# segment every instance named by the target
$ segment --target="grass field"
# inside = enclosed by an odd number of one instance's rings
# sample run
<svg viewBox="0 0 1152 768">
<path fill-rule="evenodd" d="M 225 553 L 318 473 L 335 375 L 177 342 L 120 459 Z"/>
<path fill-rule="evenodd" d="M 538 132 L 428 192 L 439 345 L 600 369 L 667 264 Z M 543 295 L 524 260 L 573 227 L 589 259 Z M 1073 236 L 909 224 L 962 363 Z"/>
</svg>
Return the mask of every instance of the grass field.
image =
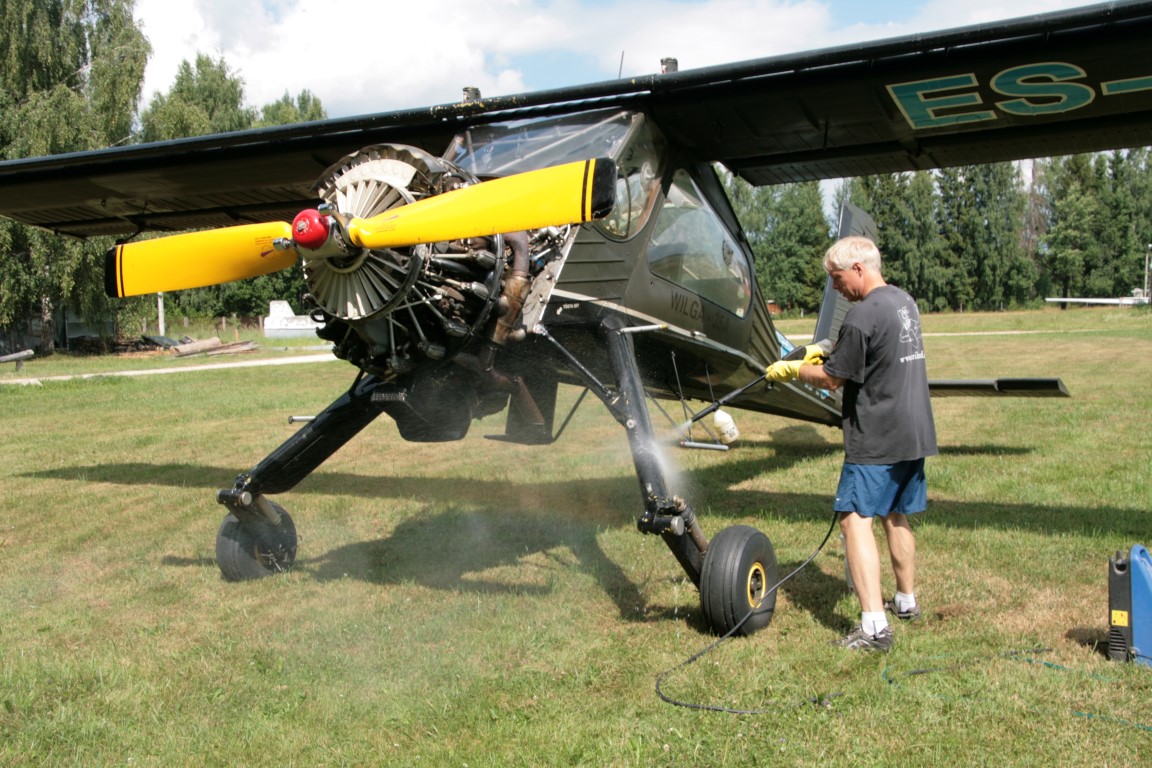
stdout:
<svg viewBox="0 0 1152 768">
<path fill-rule="evenodd" d="M 635 532 L 640 497 L 623 433 L 600 407 L 585 403 L 556 447 L 506 446 L 483 437 L 503 430 L 502 416 L 485 419 L 461 443 L 404 444 L 387 418 L 375 423 L 279 502 L 291 512 L 301 533 L 298 566 L 288 575 L 240 584 L 224 583 L 214 562 L 214 536 L 224 512 L 213 496 L 292 433 L 286 416 L 318 412 L 348 386 L 355 370 L 341 362 L 183 372 L 164 376 L 90 378 L 0 389 L 0 766 L 32 766 L 631 766 L 1140 765 L 1152 756 L 1152 667 L 1106 660 L 1108 557 L 1135 544 L 1152 545 L 1152 314 L 1127 308 L 925 317 L 931 377 L 1062 376 L 1072 400 L 941 399 L 934 402 L 942 455 L 929 461 L 930 509 L 917 523 L 923 622 L 897 626 L 897 647 L 884 657 L 828 647 L 858 619 L 837 537 L 781 591 L 774 623 L 752 638 L 725 642 L 688 667 L 676 667 L 706 645 L 695 591 L 661 541 Z M 743 441 L 731 453 L 675 451 L 679 490 L 693 502 L 709 535 L 731 524 L 754 524 L 772 538 L 783 573 L 805 561 L 826 534 L 841 455 L 838 430 L 736 411 Z M 166 358 L 91 359 L 62 356 L 27 364 L 21 378 L 161 366 Z M 664 694 L 681 702 L 761 711 L 738 715 L 676 707 L 658 698 L 654 683 L 664 673 Z M 811 334 L 811 322 L 783 322 L 788 334 Z M 579 393 L 562 392 L 561 412 Z"/>
</svg>

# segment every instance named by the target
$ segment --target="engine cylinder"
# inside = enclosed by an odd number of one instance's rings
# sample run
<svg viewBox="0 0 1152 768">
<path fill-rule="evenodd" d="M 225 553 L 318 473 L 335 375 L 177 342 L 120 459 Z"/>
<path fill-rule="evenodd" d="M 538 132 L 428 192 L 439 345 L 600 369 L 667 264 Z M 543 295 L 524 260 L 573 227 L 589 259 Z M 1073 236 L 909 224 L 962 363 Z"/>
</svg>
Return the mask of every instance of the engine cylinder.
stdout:
<svg viewBox="0 0 1152 768">
<path fill-rule="evenodd" d="M 361 343 L 346 354 L 371 372 L 386 374 L 410 370 L 417 358 L 441 360 L 451 357 L 484 324 L 499 296 L 504 263 L 503 239 L 498 237 L 379 250 L 362 249 L 334 255 L 327 251 L 311 254 L 302 250 L 303 272 L 314 302 L 325 316 L 352 327 Z M 347 156 L 323 173 L 314 188 L 318 195 L 343 217 L 367 218 L 477 181 L 459 167 L 413 147 L 397 145 L 374 145 Z M 305 219 L 306 236 L 320 223 Z M 352 344 L 345 333 L 333 331 L 347 345 Z"/>
</svg>

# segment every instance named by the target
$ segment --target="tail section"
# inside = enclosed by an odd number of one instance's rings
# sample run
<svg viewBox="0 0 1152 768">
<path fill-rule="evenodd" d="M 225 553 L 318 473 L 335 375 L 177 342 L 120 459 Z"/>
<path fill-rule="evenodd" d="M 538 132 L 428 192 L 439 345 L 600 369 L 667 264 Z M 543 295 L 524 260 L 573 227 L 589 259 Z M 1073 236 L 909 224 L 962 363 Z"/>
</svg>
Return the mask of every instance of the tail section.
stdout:
<svg viewBox="0 0 1152 768">
<path fill-rule="evenodd" d="M 1060 378 L 1000 378 L 983 380 L 929 380 L 931 397 L 1071 397 Z M 828 339 L 836 341 L 844 317 L 851 304 L 834 290 L 829 276 L 826 283 L 813 341 Z M 863 236 L 878 242 L 878 227 L 868 214 L 852 204 L 846 202 L 841 205 L 838 237 Z"/>
<path fill-rule="evenodd" d="M 813 341 L 828 339 L 833 341 L 837 339 L 841 323 L 851 304 L 833 288 L 831 278 L 827 277 L 813 339 Z M 878 229 L 872 218 L 865 211 L 847 202 L 841 204 L 839 226 L 837 238 L 852 236 L 863 236 L 877 242 Z"/>
</svg>

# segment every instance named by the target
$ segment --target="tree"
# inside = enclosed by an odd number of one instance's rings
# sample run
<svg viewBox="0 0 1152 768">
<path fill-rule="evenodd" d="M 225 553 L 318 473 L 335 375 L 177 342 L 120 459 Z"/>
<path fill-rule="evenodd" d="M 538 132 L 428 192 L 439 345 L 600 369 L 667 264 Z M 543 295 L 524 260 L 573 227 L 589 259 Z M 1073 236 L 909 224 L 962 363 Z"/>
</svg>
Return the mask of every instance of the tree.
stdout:
<svg viewBox="0 0 1152 768">
<path fill-rule="evenodd" d="M 132 18 L 132 0 L 8 0 L 0 4 L 0 156 L 9 159 L 94 149 L 126 141 L 141 89 L 149 45 Z M 40 351 L 45 354 L 54 348 L 56 311 L 67 306 L 91 321 L 105 316 L 112 311 L 102 292 L 102 279 L 91 279 L 101 270 L 105 239 L 80 244 L 6 221 L 0 224 L 0 272 L 6 276 L 0 284 L 0 326 L 9 327 L 37 313 L 41 321 Z"/>
<path fill-rule="evenodd" d="M 1146 147 L 1129 151 L 1129 157 L 1133 168 L 1132 191 L 1134 200 L 1133 209 L 1133 228 L 1135 241 L 1136 253 L 1127 257 L 1132 260 L 1122 273 L 1122 279 L 1127 279 L 1127 287 L 1144 287 L 1146 276 L 1144 265 L 1147 265 L 1148 252 L 1152 247 L 1152 149 Z"/>
<path fill-rule="evenodd" d="M 1032 291 L 1033 298 L 1050 295 L 1047 275 L 1041 265 L 1041 249 L 1042 241 L 1048 230 L 1048 220 L 1046 214 L 1046 206 L 1039 181 L 1044 172 L 1044 161 L 1033 160 L 1025 164 L 1027 181 L 1024 191 L 1024 209 L 1020 235 L 1021 257 L 1029 263 L 1029 270 L 1036 276 Z"/>
<path fill-rule="evenodd" d="M 1015 166 L 1008 162 L 942 169 L 939 175 L 941 236 L 953 262 L 959 267 L 952 276 L 956 280 L 953 307 L 957 309 L 998 309 L 1021 304 L 1028 300 L 1035 281 L 1035 275 L 1021 248 L 1020 236 L 1026 201 L 1020 186 Z"/>
<path fill-rule="evenodd" d="M 1054 159 L 1045 168 L 1043 193 L 1047 201 L 1048 219 L 1048 234 L 1042 239 L 1043 266 L 1061 296 L 1085 295 L 1087 288 L 1085 277 L 1100 261 L 1100 225 L 1104 213 L 1099 194 L 1099 181 L 1089 155 L 1075 155 Z"/>
<path fill-rule="evenodd" d="M 261 115 L 254 127 L 260 128 L 281 125 L 286 125 L 321 120 L 326 118 L 326 113 L 319 99 L 308 90 L 303 90 L 293 99 L 287 92 L 277 101 L 267 104 L 261 108 Z"/>
<path fill-rule="evenodd" d="M 1100 284 L 1110 283 L 1106 296 L 1130 295 L 1131 289 L 1144 286 L 1144 262 L 1150 234 L 1149 217 L 1152 213 L 1148 206 L 1152 203 L 1148 165 L 1149 155 L 1148 148 L 1125 151 L 1115 151 L 1100 159 L 1104 165 L 1106 180 L 1102 195 L 1102 205 L 1105 211 L 1101 236 L 1103 259 L 1101 273 L 1095 283 Z"/>
<path fill-rule="evenodd" d="M 950 303 L 952 287 L 955 281 L 954 271 L 948 261 L 937 222 L 939 201 L 933 176 L 925 171 L 909 174 L 895 174 L 865 177 L 852 180 L 848 189 L 853 203 L 869 212 L 878 227 L 877 244 L 883 256 L 883 267 L 886 280 L 903 288 L 916 299 L 920 307 L 926 311 L 947 309 Z"/>
<path fill-rule="evenodd" d="M 167 94 L 154 93 L 148 108 L 141 116 L 141 140 L 148 142 L 251 129 L 255 120 L 255 111 L 244 106 L 243 80 L 229 69 L 222 57 L 214 60 L 203 54 L 198 54 L 194 66 L 184 59 L 179 66 L 175 81 Z"/>
<path fill-rule="evenodd" d="M 173 85 L 166 94 L 155 93 L 148 109 L 141 115 L 142 137 L 148 141 L 168 140 L 205 134 L 241 130 L 324 119 L 326 114 L 319 99 L 309 91 L 303 91 L 294 99 L 287 93 L 280 99 L 257 110 L 244 105 L 244 87 L 242 78 L 230 69 L 222 58 L 214 59 L 199 53 L 194 66 L 187 61 L 182 62 Z M 300 270 L 292 269 L 223 285 L 180 291 L 170 295 L 174 310 L 193 316 L 211 317 L 225 315 L 255 316 L 266 313 L 271 299 L 286 299 L 299 312 L 302 308 L 302 299 L 307 290 Z"/>
<path fill-rule="evenodd" d="M 857 178 L 850 183 L 849 195 L 852 202 L 869 213 L 877 227 L 877 245 L 883 256 L 883 270 L 887 281 L 912 291 L 904 264 L 916 258 L 910 252 L 907 230 L 912 217 L 909 207 L 909 174 L 886 174 Z"/>
<path fill-rule="evenodd" d="M 1152 242 L 1152 169 L 1149 165 L 1150 150 L 1146 147 L 1097 155 L 1078 155 L 1051 159 L 1037 164 L 1038 193 L 1043 202 L 1047 234 L 1040 242 L 1042 277 L 1054 289 L 1047 292 L 1065 296 L 1108 297 L 1126 295 L 1144 283 L 1144 266 L 1148 243 Z"/>
<path fill-rule="evenodd" d="M 921 307 L 930 311 L 940 311 L 948 308 L 951 287 L 955 279 L 953 271 L 949 268 L 938 222 L 939 198 L 933 176 L 925 172 L 917 172 L 913 176 L 908 188 L 907 208 L 908 212 L 905 269 L 908 276 L 907 289 Z"/>
<path fill-rule="evenodd" d="M 829 224 L 823 213 L 823 202 L 819 185 L 813 182 L 754 188 L 739 179 L 729 178 L 727 184 L 730 199 L 752 248 L 757 278 L 767 294 L 781 306 L 813 311 L 819 308 L 825 280 L 822 264 L 823 253 L 830 244 Z"/>
<path fill-rule="evenodd" d="M 832 242 L 828 220 L 824 216 L 821 192 L 817 182 L 806 182 L 781 186 L 769 219 L 771 225 L 765 251 L 768 260 L 767 269 L 768 283 L 788 305 L 811 311 L 819 309 L 826 281 L 823 265 L 823 255 Z"/>
</svg>

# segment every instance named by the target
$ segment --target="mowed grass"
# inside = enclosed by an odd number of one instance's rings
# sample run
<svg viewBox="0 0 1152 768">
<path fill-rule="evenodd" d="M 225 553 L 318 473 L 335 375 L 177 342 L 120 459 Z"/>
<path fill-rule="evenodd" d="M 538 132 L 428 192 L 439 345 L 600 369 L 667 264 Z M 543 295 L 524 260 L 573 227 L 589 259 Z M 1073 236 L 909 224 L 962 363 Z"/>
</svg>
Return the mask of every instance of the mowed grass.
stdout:
<svg viewBox="0 0 1152 768">
<path fill-rule="evenodd" d="M 1139 765 L 1152 756 L 1152 667 L 1106 660 L 1108 557 L 1135 544 L 1152 545 L 1152 317 L 1144 310 L 1045 311 L 924 318 L 932 377 L 1061 376 L 1073 399 L 936 399 L 941 455 L 929 461 L 930 511 L 917 523 L 923 622 L 897 628 L 897 648 L 886 656 L 853 654 L 827 645 L 856 622 L 858 607 L 843 585 L 843 556 L 836 535 L 813 563 L 782 587 L 774 622 L 753 638 L 728 641 L 684 668 L 675 668 L 713 640 L 702 629 L 696 592 L 660 540 L 634 530 L 641 497 L 622 430 L 589 397 L 557 446 L 509 446 L 483 438 L 502 431 L 502 416 L 487 418 L 458 444 L 405 444 L 382 417 L 291 492 L 275 498 L 292 513 L 301 535 L 298 567 L 286 576 L 239 584 L 224 583 L 214 561 L 214 539 L 223 511 L 213 496 L 292 433 L 287 416 L 318 412 L 350 384 L 355 370 L 339 362 L 0 387 L 0 765 L 420 766 L 1103 765 Z M 808 558 L 829 529 L 831 496 L 841 459 L 838 430 L 735 411 L 743 440 L 729 453 L 673 450 L 677 489 L 693 503 L 709 536 L 732 524 L 752 524 L 771 536 L 784 574 Z M 656 696 L 655 681 L 668 671 L 662 691 L 679 702 L 761 711 L 739 715 L 675 707 Z M 806 321 L 786 321 L 786 333 L 811 333 Z M 580 393 L 565 390 L 561 410 Z"/>
<path fill-rule="evenodd" d="M 315 337 L 265 338 L 259 328 L 214 327 L 204 321 L 185 327 L 178 324 L 167 335 L 174 340 L 204 341 L 216 338 L 226 347 L 244 342 L 255 344 L 255 348 L 229 353 L 215 352 L 179 356 L 174 349 L 164 349 L 154 344 L 144 344 L 139 351 L 101 355 L 66 350 L 25 360 L 19 370 L 14 363 L 0 364 L 0 384 L 33 379 L 51 381 L 129 371 L 139 375 L 154 371 L 209 366 L 224 368 L 244 366 L 254 360 L 322 356 L 332 345 Z M 76 347 L 82 346 L 79 341 L 73 341 Z"/>
</svg>

